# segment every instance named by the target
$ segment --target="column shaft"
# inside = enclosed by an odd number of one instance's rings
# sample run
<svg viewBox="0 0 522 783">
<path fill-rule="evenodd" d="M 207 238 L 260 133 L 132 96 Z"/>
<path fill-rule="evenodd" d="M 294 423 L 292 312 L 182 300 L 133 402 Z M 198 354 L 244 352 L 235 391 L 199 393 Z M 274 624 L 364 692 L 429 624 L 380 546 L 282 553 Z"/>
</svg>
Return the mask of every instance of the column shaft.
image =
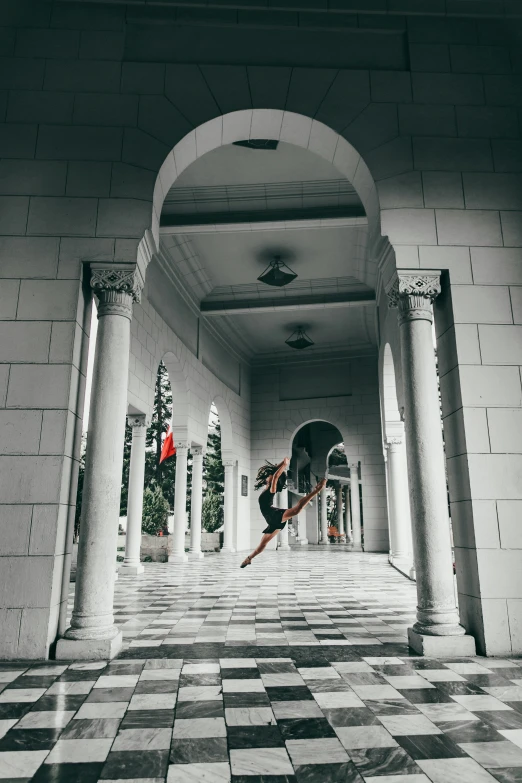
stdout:
<svg viewBox="0 0 522 783">
<path fill-rule="evenodd" d="M 134 266 L 122 265 L 106 268 L 91 264 L 91 286 L 99 298 L 98 317 L 99 321 L 94 362 L 87 452 L 82 503 L 82 511 L 74 608 L 70 626 L 57 644 L 57 658 L 111 658 L 121 649 L 122 634 L 114 623 L 113 600 L 126 412 L 132 302 L 139 299 L 142 282 L 137 276 Z"/>
<path fill-rule="evenodd" d="M 169 554 L 169 562 L 185 562 L 189 559 L 185 553 L 186 512 L 187 490 L 187 464 L 189 443 L 185 441 L 176 442 L 176 464 L 175 487 L 174 516 L 174 528 L 171 537 L 171 546 Z"/>
<path fill-rule="evenodd" d="M 286 551 L 290 550 L 289 541 L 288 522 L 278 535 L 278 540 L 277 547 L 279 550 Z M 288 508 L 288 490 L 285 488 L 279 493 L 278 498 L 278 507 L 286 509 Z"/>
<path fill-rule="evenodd" d="M 351 525 L 350 510 L 349 493 L 349 488 L 348 483 L 345 487 L 345 497 L 344 518 L 346 539 L 348 543 L 351 543 L 353 540 Z"/>
<path fill-rule="evenodd" d="M 338 529 L 340 537 L 343 537 L 345 534 L 344 524 L 343 503 L 343 488 L 341 483 L 339 483 L 336 490 L 336 502 L 338 525 Z"/>
<path fill-rule="evenodd" d="M 145 415 L 131 415 L 126 418 L 132 429 L 132 441 L 130 459 L 128 487 L 127 520 L 125 555 L 124 561 L 119 570 L 123 573 L 136 575 L 144 572 L 144 567 L 140 561 L 141 537 L 143 505 L 143 497 L 145 466 L 145 451 L 147 424 Z"/>
<path fill-rule="evenodd" d="M 192 455 L 193 459 L 192 466 L 191 510 L 190 525 L 190 544 L 189 559 L 200 559 L 204 557 L 201 547 L 202 504 L 203 478 L 203 450 L 198 447 L 192 449 Z"/>
<path fill-rule="evenodd" d="M 402 371 L 404 392 L 406 441 L 411 512 L 414 520 L 414 552 L 417 571 L 417 621 L 410 631 L 410 644 L 419 652 L 433 653 L 432 637 L 453 637 L 454 642 L 445 641 L 435 647 L 442 655 L 464 654 L 463 649 L 474 649 L 474 639 L 459 644 L 458 638 L 466 633 L 460 624 L 455 598 L 441 422 L 432 328 L 432 302 L 440 291 L 440 278 L 438 273 L 418 275 L 399 273 L 389 294 L 392 306 L 398 304 Z"/>
<path fill-rule="evenodd" d="M 320 543 L 325 545 L 329 545 L 328 530 L 327 505 L 327 490 L 324 486 L 320 493 L 320 520 L 321 536 Z"/>
<path fill-rule="evenodd" d="M 386 463 L 387 469 L 388 485 L 389 519 L 391 558 L 393 559 L 412 560 L 412 540 L 411 521 L 408 491 L 407 471 L 404 442 L 399 436 L 386 439 L 387 459 Z"/>
<path fill-rule="evenodd" d="M 224 461 L 225 472 L 224 489 L 224 537 L 221 552 L 234 552 L 233 541 L 234 505 L 234 473 L 235 461 Z"/>
<path fill-rule="evenodd" d="M 306 515 L 306 510 L 303 509 L 296 519 L 297 523 L 298 535 L 298 543 L 300 546 L 304 546 L 308 544 L 307 534 Z"/>
<path fill-rule="evenodd" d="M 360 493 L 358 473 L 358 463 L 352 463 L 350 466 L 350 485 L 351 511 L 353 538 L 353 549 L 356 551 L 362 551 L 362 532 L 360 508 Z"/>
</svg>

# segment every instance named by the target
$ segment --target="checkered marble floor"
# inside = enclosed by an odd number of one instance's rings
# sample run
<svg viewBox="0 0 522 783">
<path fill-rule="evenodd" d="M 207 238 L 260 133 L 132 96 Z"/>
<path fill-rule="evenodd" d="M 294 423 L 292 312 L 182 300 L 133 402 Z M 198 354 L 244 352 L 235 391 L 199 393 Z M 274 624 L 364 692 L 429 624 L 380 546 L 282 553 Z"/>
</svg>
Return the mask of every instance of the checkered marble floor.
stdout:
<svg viewBox="0 0 522 783">
<path fill-rule="evenodd" d="M 96 783 L 100 780 L 115 783 L 367 783 L 522 783 L 522 661 L 488 659 L 432 660 L 409 655 L 404 633 L 414 614 L 415 587 L 379 557 L 332 549 L 328 551 L 268 552 L 240 571 L 240 555 L 213 555 L 185 566 L 150 564 L 141 578 L 121 577 L 116 586 L 116 614 L 125 634 L 125 647 L 118 659 L 108 662 L 0 663 L 0 783 Z"/>
</svg>

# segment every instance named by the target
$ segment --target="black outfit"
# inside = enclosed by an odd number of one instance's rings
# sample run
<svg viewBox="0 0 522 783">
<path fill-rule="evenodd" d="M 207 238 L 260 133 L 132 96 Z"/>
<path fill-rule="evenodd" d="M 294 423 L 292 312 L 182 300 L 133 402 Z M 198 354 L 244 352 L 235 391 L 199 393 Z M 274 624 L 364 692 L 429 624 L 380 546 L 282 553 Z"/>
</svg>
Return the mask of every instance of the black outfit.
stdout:
<svg viewBox="0 0 522 783">
<path fill-rule="evenodd" d="M 259 495 L 259 504 L 261 512 L 269 525 L 262 531 L 264 534 L 273 533 L 274 531 L 283 529 L 286 524 L 282 519 L 286 509 L 278 508 L 271 505 L 274 495 L 268 487 Z"/>
</svg>

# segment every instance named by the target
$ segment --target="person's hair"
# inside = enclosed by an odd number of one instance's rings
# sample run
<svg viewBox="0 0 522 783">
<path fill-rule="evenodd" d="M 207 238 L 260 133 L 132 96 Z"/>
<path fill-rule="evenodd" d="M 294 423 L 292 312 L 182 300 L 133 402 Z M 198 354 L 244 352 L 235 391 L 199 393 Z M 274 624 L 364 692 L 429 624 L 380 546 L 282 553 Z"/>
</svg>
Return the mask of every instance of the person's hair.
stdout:
<svg viewBox="0 0 522 783">
<path fill-rule="evenodd" d="M 267 461 L 258 471 L 254 487 L 258 490 L 265 486 L 268 479 L 274 475 L 278 468 L 278 466 Z M 286 474 L 284 471 L 278 479 L 277 486 L 277 492 L 281 492 L 286 486 Z"/>
</svg>

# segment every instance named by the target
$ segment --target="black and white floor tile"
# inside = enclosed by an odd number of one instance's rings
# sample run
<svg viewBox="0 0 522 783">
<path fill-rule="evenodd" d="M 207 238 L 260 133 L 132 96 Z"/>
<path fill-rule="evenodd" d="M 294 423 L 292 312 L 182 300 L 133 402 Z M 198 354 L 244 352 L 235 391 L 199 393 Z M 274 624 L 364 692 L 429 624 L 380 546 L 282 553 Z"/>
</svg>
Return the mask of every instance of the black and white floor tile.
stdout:
<svg viewBox="0 0 522 783">
<path fill-rule="evenodd" d="M 333 548 L 327 551 L 268 552 L 247 569 L 239 570 L 240 555 L 211 555 L 183 566 L 149 564 L 141 577 L 121 577 L 116 584 L 115 612 L 125 636 L 124 651 L 111 662 L 0 663 L 0 783 L 253 783 L 522 783 L 522 661 L 489 659 L 432 660 L 411 655 L 406 643 L 406 629 L 414 619 L 415 586 L 387 564 L 385 557 L 351 553 Z"/>
</svg>

